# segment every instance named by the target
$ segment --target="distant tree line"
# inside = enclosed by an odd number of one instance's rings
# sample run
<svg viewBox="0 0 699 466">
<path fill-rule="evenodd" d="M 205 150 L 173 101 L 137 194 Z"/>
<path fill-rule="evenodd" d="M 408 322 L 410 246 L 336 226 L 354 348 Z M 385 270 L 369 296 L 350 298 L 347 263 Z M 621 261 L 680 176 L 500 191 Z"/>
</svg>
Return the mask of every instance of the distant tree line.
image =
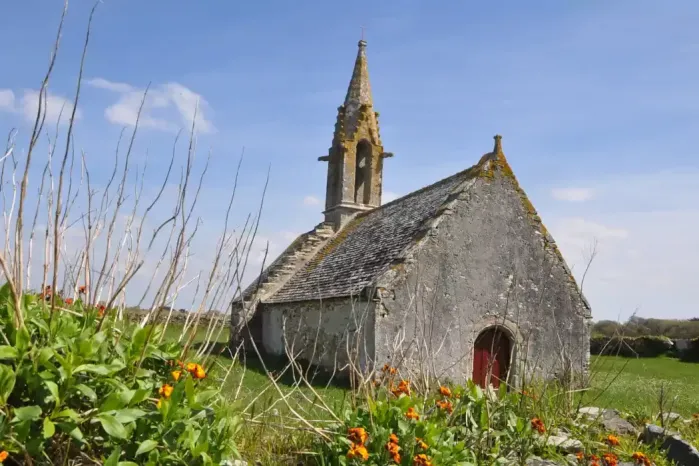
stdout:
<svg viewBox="0 0 699 466">
<path fill-rule="evenodd" d="M 655 336 L 663 336 L 673 339 L 688 339 L 699 338 L 699 317 L 692 318 L 688 320 L 644 318 L 635 316 L 631 316 L 626 323 L 608 320 L 602 320 L 593 324 L 592 331 L 592 335 L 612 337 L 616 335 L 628 337 Z"/>
</svg>

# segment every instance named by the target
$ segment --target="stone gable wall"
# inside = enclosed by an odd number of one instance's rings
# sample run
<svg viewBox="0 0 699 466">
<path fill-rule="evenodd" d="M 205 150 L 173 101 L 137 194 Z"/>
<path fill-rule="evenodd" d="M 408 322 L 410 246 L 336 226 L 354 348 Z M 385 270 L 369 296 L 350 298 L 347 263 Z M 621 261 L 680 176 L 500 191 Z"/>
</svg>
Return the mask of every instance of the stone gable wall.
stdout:
<svg viewBox="0 0 699 466">
<path fill-rule="evenodd" d="M 378 364 L 403 357 L 414 367 L 428 368 L 431 375 L 462 380 L 472 376 L 472 349 L 476 335 L 489 326 L 500 324 L 517 343 L 515 354 L 515 378 L 525 375 L 560 376 L 566 367 L 585 372 L 589 363 L 589 311 L 572 278 L 552 244 L 552 239 L 533 222 L 515 180 L 498 171 L 476 179 L 461 192 L 452 206 L 445 206 L 440 221 L 435 223 L 418 250 L 387 274 L 384 284 L 394 282 L 385 289 L 376 316 L 376 355 Z M 394 343 L 397 338 L 404 341 L 398 356 Z"/>
</svg>

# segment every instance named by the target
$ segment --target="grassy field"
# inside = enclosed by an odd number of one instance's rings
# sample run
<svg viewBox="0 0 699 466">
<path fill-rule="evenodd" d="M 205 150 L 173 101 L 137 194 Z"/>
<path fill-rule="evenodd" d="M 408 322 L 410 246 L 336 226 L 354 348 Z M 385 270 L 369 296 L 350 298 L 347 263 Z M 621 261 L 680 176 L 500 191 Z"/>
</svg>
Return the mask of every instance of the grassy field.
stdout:
<svg viewBox="0 0 699 466">
<path fill-rule="evenodd" d="M 592 388 L 586 396 L 589 404 L 602 407 L 611 407 L 629 412 L 643 412 L 649 415 L 659 412 L 660 391 L 664 391 L 666 400 L 664 409 L 679 413 L 686 417 L 699 412 L 699 364 L 695 363 L 681 362 L 676 359 L 663 357 L 657 358 L 625 358 L 610 356 L 593 356 L 591 362 Z"/>
<path fill-rule="evenodd" d="M 602 407 L 612 407 L 623 411 L 651 416 L 658 412 L 661 392 L 665 393 L 664 409 L 679 413 L 686 417 L 699 412 L 699 364 L 682 362 L 672 358 L 627 358 L 608 356 L 591 356 L 591 389 L 584 394 L 584 404 Z M 239 406 L 244 407 L 254 400 L 258 409 L 268 408 L 274 403 L 280 412 L 288 412 L 288 407 L 279 400 L 279 393 L 270 383 L 261 364 L 252 358 L 246 362 L 247 370 L 237 363 L 231 368 L 231 360 L 223 355 L 212 358 L 212 365 L 216 366 L 216 372 L 221 376 L 230 369 L 223 392 L 231 399 L 236 398 Z M 322 417 L 324 412 L 316 398 L 319 394 L 331 408 L 347 405 L 348 395 L 346 388 L 328 384 L 320 377 L 314 378 L 312 389 L 303 385 L 294 388 L 297 381 L 288 372 L 278 382 L 284 394 L 294 391 L 288 400 L 294 409 L 317 411 L 306 413 L 311 417 Z M 176 339 L 181 334 L 181 328 L 172 324 L 167 330 L 166 337 Z M 269 369 L 279 373 L 284 367 L 270 362 Z M 203 339 L 206 329 L 202 328 L 197 331 L 197 341 Z M 219 339 L 222 344 L 226 342 L 228 335 L 225 330 Z"/>
</svg>

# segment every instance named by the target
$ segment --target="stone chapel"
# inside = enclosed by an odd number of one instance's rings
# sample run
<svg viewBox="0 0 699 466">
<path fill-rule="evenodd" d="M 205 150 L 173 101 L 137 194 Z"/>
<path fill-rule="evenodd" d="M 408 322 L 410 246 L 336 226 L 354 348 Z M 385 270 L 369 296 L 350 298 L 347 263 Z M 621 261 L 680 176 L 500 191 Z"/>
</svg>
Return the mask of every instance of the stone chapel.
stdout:
<svg viewBox="0 0 699 466">
<path fill-rule="evenodd" d="M 339 107 L 332 143 L 327 155 L 318 158 L 328 164 L 324 221 L 298 238 L 253 281 L 232 306 L 231 345 L 255 345 L 262 354 L 276 356 L 290 355 L 333 372 L 380 370 L 384 364 L 434 377 L 462 382 L 470 377 L 480 384 L 516 383 L 522 376 L 547 378 L 588 372 L 591 310 L 550 234 L 517 181 L 505 157 L 499 135 L 495 136 L 494 147 L 471 167 L 386 204 L 381 203 L 384 160 L 392 155 L 383 148 L 369 80 L 365 40 L 361 40 L 344 104 Z"/>
</svg>

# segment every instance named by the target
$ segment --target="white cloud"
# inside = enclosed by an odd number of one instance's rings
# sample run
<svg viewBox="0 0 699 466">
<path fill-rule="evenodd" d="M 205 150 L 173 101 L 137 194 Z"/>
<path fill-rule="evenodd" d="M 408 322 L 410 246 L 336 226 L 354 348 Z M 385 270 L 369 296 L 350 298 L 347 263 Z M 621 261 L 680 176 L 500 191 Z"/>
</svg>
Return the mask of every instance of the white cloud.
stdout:
<svg viewBox="0 0 699 466">
<path fill-rule="evenodd" d="M 583 202 L 592 199 L 594 194 L 592 189 L 584 188 L 554 188 L 552 191 L 552 195 L 554 199 L 563 201 L 576 202 Z"/>
<path fill-rule="evenodd" d="M 388 191 L 384 191 L 382 194 L 382 203 L 388 203 L 400 197 L 399 196 L 399 195 L 393 192 Z"/>
<path fill-rule="evenodd" d="M 13 91 L 8 89 L 0 89 L 0 110 L 18 114 L 24 117 L 27 122 L 33 123 L 36 119 L 39 106 L 39 91 L 27 89 L 24 90 L 21 98 L 17 101 L 16 97 Z M 73 109 L 73 102 L 70 100 L 61 96 L 47 92 L 41 102 L 42 107 L 45 112 L 44 124 L 56 124 L 60 119 L 62 125 L 68 123 Z M 82 117 L 82 111 L 78 108 L 75 113 L 75 119 L 78 120 Z"/>
<path fill-rule="evenodd" d="M 196 130 L 200 133 L 214 133 L 216 129 L 213 124 L 207 117 L 211 112 L 209 104 L 201 95 L 178 83 L 167 83 L 149 88 L 146 95 L 146 89 L 140 89 L 125 83 L 112 82 L 102 78 L 94 78 L 85 82 L 93 87 L 110 91 L 119 94 L 117 102 L 105 108 L 105 118 L 111 123 L 123 126 L 134 126 L 138 115 L 138 111 L 143 101 L 143 109 L 138 126 L 164 131 L 175 132 L 181 129 L 189 130 L 196 112 Z M 176 118 L 172 118 L 172 110 L 175 110 Z M 144 102 L 144 93 L 146 97 Z"/>
<path fill-rule="evenodd" d="M 320 199 L 314 196 L 310 195 L 306 196 L 305 196 L 303 200 L 303 204 L 309 206 L 315 206 L 320 204 L 321 203 Z"/>
<path fill-rule="evenodd" d="M 635 311 L 646 317 L 688 318 L 699 316 L 693 292 L 696 279 L 696 265 L 699 261 L 699 207 L 690 200 L 699 198 L 699 172 L 660 172 L 652 174 L 619 176 L 588 184 L 598 195 L 595 203 L 581 203 L 574 209 L 569 205 L 557 215 L 553 212 L 541 214 L 579 283 L 589 260 L 590 247 L 597 241 L 597 254 L 584 281 L 584 293 L 590 302 L 594 319 L 625 319 Z"/>
</svg>

